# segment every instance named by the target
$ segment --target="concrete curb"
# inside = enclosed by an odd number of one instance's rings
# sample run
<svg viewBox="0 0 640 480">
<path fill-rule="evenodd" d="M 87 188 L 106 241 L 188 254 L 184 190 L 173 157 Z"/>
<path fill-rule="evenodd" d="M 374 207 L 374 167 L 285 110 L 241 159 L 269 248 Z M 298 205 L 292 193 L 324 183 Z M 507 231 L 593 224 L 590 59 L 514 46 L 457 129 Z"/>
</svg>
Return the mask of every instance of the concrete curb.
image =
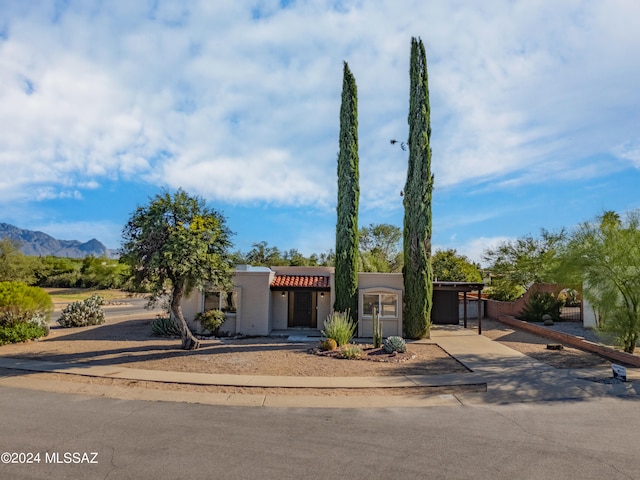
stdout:
<svg viewBox="0 0 640 480">
<path fill-rule="evenodd" d="M 110 366 L 86 364 L 70 364 L 5 357 L 0 357 L 0 368 L 42 372 L 70 374 L 94 377 L 167 383 L 216 386 L 276 388 L 345 389 L 373 389 L 425 387 L 470 386 L 486 386 L 486 381 L 480 375 L 472 373 L 439 375 L 419 375 L 360 377 L 311 377 L 209 374 L 186 372 L 173 372 L 157 370 L 146 370 L 116 366 Z"/>
<path fill-rule="evenodd" d="M 499 315 L 496 320 L 511 327 L 526 331 L 543 337 L 552 339 L 579 349 L 591 352 L 617 362 L 636 367 L 640 367 L 640 357 L 616 350 L 610 347 L 585 340 L 584 339 L 542 327 L 520 320 L 508 315 Z"/>
</svg>

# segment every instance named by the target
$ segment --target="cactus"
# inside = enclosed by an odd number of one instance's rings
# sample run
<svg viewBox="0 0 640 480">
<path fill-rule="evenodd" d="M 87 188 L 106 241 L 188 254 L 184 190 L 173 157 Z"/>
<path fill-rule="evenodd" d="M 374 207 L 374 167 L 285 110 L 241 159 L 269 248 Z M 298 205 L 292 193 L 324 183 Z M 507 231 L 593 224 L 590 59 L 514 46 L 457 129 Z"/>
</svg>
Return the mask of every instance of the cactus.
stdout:
<svg viewBox="0 0 640 480">
<path fill-rule="evenodd" d="M 90 297 L 82 301 L 77 301 L 70 304 L 63 310 L 60 317 L 57 322 L 61 326 L 66 328 L 73 327 L 81 327 L 93 325 L 102 325 L 105 321 L 104 312 L 101 307 L 104 303 L 104 299 L 100 296 L 95 294 Z"/>
<path fill-rule="evenodd" d="M 336 341 L 332 338 L 328 338 L 321 342 L 320 347 L 323 351 L 331 351 L 336 350 L 337 346 L 337 345 Z"/>
<path fill-rule="evenodd" d="M 380 348 L 382 344 L 382 323 L 378 314 L 377 310 L 374 306 L 372 317 L 372 326 L 373 334 L 372 332 L 374 348 Z"/>
<path fill-rule="evenodd" d="M 384 340 L 383 349 L 388 353 L 392 353 L 396 352 L 401 353 L 405 353 L 407 350 L 406 342 L 402 337 L 396 336 L 391 336 Z"/>
</svg>

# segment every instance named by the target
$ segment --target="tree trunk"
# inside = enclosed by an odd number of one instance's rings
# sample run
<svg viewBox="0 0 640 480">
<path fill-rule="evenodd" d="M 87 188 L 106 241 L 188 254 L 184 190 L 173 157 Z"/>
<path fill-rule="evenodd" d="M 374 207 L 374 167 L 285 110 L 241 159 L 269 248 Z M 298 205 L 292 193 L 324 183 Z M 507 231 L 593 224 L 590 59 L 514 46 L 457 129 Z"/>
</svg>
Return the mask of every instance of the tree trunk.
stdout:
<svg viewBox="0 0 640 480">
<path fill-rule="evenodd" d="M 181 284 L 177 286 L 174 286 L 172 294 L 171 307 L 172 312 L 177 320 L 181 330 L 182 348 L 186 350 L 194 350 L 200 348 L 200 342 L 191 332 L 184 317 L 181 304 L 184 293 L 184 288 Z"/>
</svg>

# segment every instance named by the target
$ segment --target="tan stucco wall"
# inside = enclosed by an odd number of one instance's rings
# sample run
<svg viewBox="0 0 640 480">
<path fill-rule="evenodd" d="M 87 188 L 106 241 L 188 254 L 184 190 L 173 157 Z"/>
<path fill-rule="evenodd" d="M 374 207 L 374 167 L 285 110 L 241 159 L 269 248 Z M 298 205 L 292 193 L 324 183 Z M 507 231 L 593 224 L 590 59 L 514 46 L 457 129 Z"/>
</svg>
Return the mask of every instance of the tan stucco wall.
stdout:
<svg viewBox="0 0 640 480">
<path fill-rule="evenodd" d="M 397 318 L 387 318 L 381 319 L 383 328 L 383 337 L 403 335 L 402 314 L 403 290 L 403 278 L 401 273 L 366 273 L 359 273 L 358 278 L 358 287 L 359 291 L 358 300 L 359 304 L 358 319 L 358 337 L 368 338 L 372 336 L 373 329 L 372 327 L 373 323 L 371 318 L 363 318 L 362 311 L 362 299 L 364 293 L 392 293 L 398 295 Z"/>
<path fill-rule="evenodd" d="M 332 310 L 332 302 L 330 292 L 325 292 L 323 298 L 318 293 L 317 304 L 317 329 L 321 331 L 324 327 L 324 322 L 329 315 L 331 314 Z"/>
<path fill-rule="evenodd" d="M 273 271 L 235 271 L 232 280 L 234 286 L 233 290 L 237 292 L 238 302 L 236 316 L 230 315 L 225 323 L 221 326 L 220 331 L 232 334 L 259 335 L 268 335 L 272 329 L 271 306 L 271 292 L 269 288 L 273 275 Z M 196 290 L 187 298 L 183 299 L 183 312 L 191 329 L 197 333 L 202 333 L 199 323 L 194 321 L 194 316 L 204 308 L 204 297 L 202 291 Z"/>
<path fill-rule="evenodd" d="M 288 321 L 288 293 L 282 298 L 282 291 L 271 291 L 270 286 L 275 274 L 304 275 L 328 275 L 330 278 L 331 292 L 324 292 L 324 298 L 318 292 L 317 301 L 317 329 L 322 330 L 324 321 L 332 311 L 334 300 L 334 267 L 271 267 L 271 270 L 255 271 L 248 269 L 235 271 L 233 277 L 234 290 L 238 295 L 238 304 L 235 318 L 230 317 L 220 329 L 231 334 L 258 335 L 268 335 L 274 329 L 286 329 Z M 383 319 L 383 336 L 402 335 L 402 301 L 403 281 L 402 274 L 359 273 L 359 302 L 362 302 L 362 292 L 386 292 L 398 294 L 398 319 Z M 203 307 L 203 295 L 198 290 L 188 298 L 183 300 L 184 314 L 194 331 L 200 333 L 199 326 L 192 320 Z M 363 319 L 360 307 L 358 337 L 372 337 L 372 319 Z"/>
<path fill-rule="evenodd" d="M 197 313 L 203 310 L 204 306 L 204 296 L 200 290 L 196 290 L 188 297 L 183 300 L 183 313 L 191 330 L 197 334 L 208 333 L 203 331 L 199 322 L 196 322 L 194 319 Z M 242 313 L 242 287 L 234 287 L 233 290 L 237 293 L 238 303 L 235 315 L 229 315 L 218 331 L 233 335 L 236 333 L 236 320 Z"/>
<path fill-rule="evenodd" d="M 273 320 L 273 329 L 288 329 L 288 292 L 284 292 L 285 296 L 282 296 L 283 291 L 273 291 L 271 294 L 271 300 Z"/>
<path fill-rule="evenodd" d="M 247 335 L 268 335 L 273 328 L 273 324 L 271 314 L 272 297 L 270 287 L 271 281 L 274 275 L 273 272 L 236 272 L 234 275 L 234 284 L 238 286 L 242 289 L 242 310 L 241 315 L 238 315 L 236 321 L 236 333 Z"/>
</svg>

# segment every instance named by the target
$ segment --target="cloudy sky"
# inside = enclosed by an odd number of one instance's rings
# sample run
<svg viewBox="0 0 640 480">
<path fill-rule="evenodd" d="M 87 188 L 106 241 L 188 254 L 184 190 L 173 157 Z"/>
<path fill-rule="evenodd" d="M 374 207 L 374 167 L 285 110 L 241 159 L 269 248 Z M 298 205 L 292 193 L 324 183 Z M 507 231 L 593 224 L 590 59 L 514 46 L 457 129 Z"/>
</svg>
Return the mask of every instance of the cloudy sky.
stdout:
<svg viewBox="0 0 640 480">
<path fill-rule="evenodd" d="M 432 116 L 432 168 L 435 174 L 433 241 L 435 248 L 454 248 L 474 259 L 496 241 L 574 225 L 607 210 L 622 212 L 640 207 L 640 27 L 640 2 L 633 0 L 452 0 L 292 1 L 56 0 L 44 1 L 0 0 L 0 221 L 45 232 L 61 239 L 98 239 L 113 249 L 120 245 L 122 227 L 134 209 L 165 188 L 197 194 L 227 217 L 238 250 L 248 251 L 254 242 L 264 241 L 283 250 L 294 248 L 306 254 L 325 252 L 335 244 L 336 167 L 343 61 L 347 61 L 357 81 L 359 106 L 360 224 L 389 223 L 402 226 L 402 191 L 405 182 L 407 154 L 388 140 L 407 138 L 410 37 L 421 37 L 427 49 Z"/>
</svg>

